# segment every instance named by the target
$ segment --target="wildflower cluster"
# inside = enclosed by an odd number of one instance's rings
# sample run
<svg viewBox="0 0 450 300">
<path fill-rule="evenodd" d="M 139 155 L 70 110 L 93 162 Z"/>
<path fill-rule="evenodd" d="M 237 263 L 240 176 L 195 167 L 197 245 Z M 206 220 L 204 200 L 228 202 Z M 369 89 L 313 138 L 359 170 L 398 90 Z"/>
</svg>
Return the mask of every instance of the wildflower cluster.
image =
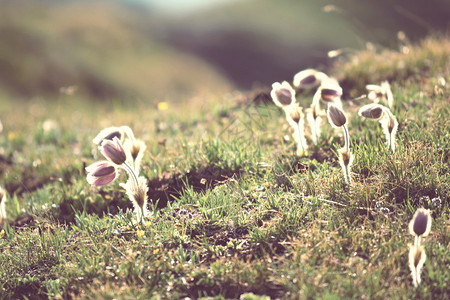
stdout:
<svg viewBox="0 0 450 300">
<path fill-rule="evenodd" d="M 344 136 L 345 144 L 343 148 L 338 150 L 339 156 L 339 161 L 344 173 L 344 180 L 348 186 L 351 182 L 351 168 L 353 161 L 353 155 L 350 148 L 350 139 L 347 118 L 345 115 L 341 99 L 343 91 L 337 80 L 323 73 L 313 69 L 306 69 L 296 74 L 293 79 L 293 88 L 289 83 L 285 81 L 281 83 L 275 82 L 272 86 L 271 96 L 276 105 L 284 109 L 288 123 L 294 128 L 294 137 L 298 145 L 297 150 L 297 155 L 303 155 L 307 153 L 307 144 L 304 129 L 304 118 L 303 108 L 296 103 L 296 90 L 317 88 L 312 100 L 311 106 L 305 109 L 306 115 L 306 119 L 309 125 L 311 132 L 310 136 L 313 144 L 317 146 L 321 133 L 321 128 L 322 118 L 327 116 L 328 120 L 332 127 L 337 128 L 342 128 Z M 361 107 L 359 111 L 359 116 L 374 120 L 379 121 L 383 129 L 387 145 L 395 153 L 396 144 L 395 140 L 398 127 L 398 121 L 391 111 L 393 104 L 393 94 L 388 81 L 383 81 L 380 85 L 370 84 L 366 85 L 368 92 L 367 98 L 373 101 L 373 103 Z M 327 106 L 327 111 L 321 109 L 321 103 Z M 388 107 L 382 105 L 378 102 L 385 102 Z"/>
<path fill-rule="evenodd" d="M 432 220 L 429 210 L 423 208 L 419 208 L 415 213 L 412 219 L 409 224 L 409 230 L 410 234 L 414 236 L 415 240 L 414 245 L 410 245 L 409 256 L 409 266 L 414 286 L 416 287 L 420 284 L 421 280 L 421 272 L 424 264 L 426 260 L 426 256 L 424 248 L 421 244 L 422 238 L 427 236 L 430 233 Z"/>
<path fill-rule="evenodd" d="M 128 174 L 129 178 L 126 183 L 120 183 L 120 186 L 124 188 L 128 197 L 132 201 L 137 219 L 141 223 L 148 212 L 147 207 L 147 193 L 148 189 L 145 177 L 139 176 L 140 170 L 140 166 L 146 146 L 141 140 L 136 139 L 131 129 L 127 126 L 110 127 L 103 130 L 93 139 L 93 143 L 97 145 L 101 153 L 106 159 L 94 163 L 86 168 L 87 173 L 87 182 L 94 186 L 101 186 L 109 184 L 116 179 L 119 175 L 120 170 L 124 170 Z"/>
<path fill-rule="evenodd" d="M 293 80 L 293 84 L 296 89 L 309 89 L 317 87 L 310 107 L 305 110 L 307 114 L 306 118 L 309 124 L 311 131 L 311 139 L 314 145 L 317 145 L 320 135 L 322 118 L 327 116 L 331 125 L 336 128 L 342 128 L 344 132 L 345 146 L 339 152 L 340 163 L 344 171 L 344 180 L 349 185 L 351 181 L 350 170 L 353 160 L 353 156 L 350 150 L 350 139 L 347 126 L 347 120 L 342 109 L 341 95 L 343 95 L 343 91 L 336 79 L 329 77 L 324 73 L 313 69 L 306 69 L 296 74 Z M 285 81 L 283 83 L 275 82 L 272 86 L 271 96 L 275 104 L 285 110 L 288 123 L 294 128 L 294 136 L 298 145 L 297 150 L 297 155 L 303 155 L 307 153 L 307 145 L 304 130 L 304 119 L 303 108 L 296 104 L 295 91 L 289 83 Z M 319 106 L 323 102 L 328 108 L 327 113 Z"/>
</svg>

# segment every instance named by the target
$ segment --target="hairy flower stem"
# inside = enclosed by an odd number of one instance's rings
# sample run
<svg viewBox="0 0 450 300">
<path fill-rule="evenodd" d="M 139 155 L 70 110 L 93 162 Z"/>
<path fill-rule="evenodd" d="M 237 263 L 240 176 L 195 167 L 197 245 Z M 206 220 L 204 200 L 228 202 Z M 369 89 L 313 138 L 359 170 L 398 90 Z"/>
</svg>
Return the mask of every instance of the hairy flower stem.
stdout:
<svg viewBox="0 0 450 300">
<path fill-rule="evenodd" d="M 138 179 L 132 167 L 130 166 L 125 162 L 121 165 L 121 168 L 125 170 L 130 176 L 133 180 L 135 184 L 135 185 L 137 188 L 139 184 Z"/>
<path fill-rule="evenodd" d="M 343 125 L 344 138 L 345 142 L 344 149 L 347 151 L 349 151 L 350 141 L 348 129 L 346 125 Z"/>
<path fill-rule="evenodd" d="M 302 125 L 301 124 L 297 124 L 297 125 L 294 129 L 294 134 L 296 134 L 297 138 L 296 137 L 297 143 L 297 152 L 300 156 L 301 155 L 305 154 L 307 147 L 306 141 L 304 135 L 304 129 Z"/>
<path fill-rule="evenodd" d="M 348 129 L 346 124 L 345 123 L 342 127 L 344 134 L 344 138 L 345 144 L 340 153 L 341 166 L 343 170 L 344 174 L 344 180 L 349 187 L 352 181 L 351 178 L 351 171 L 350 171 L 352 163 L 353 157 L 350 151 L 350 139 Z"/>
</svg>

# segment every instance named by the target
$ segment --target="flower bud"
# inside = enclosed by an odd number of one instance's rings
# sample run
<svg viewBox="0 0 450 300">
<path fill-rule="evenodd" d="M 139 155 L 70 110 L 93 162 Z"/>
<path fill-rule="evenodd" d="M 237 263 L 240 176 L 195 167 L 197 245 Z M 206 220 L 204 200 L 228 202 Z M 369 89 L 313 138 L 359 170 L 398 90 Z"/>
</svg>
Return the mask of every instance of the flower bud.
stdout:
<svg viewBox="0 0 450 300">
<path fill-rule="evenodd" d="M 102 186 L 107 184 L 113 181 L 116 177 L 116 170 L 114 166 L 110 162 L 106 161 L 99 161 L 85 168 L 88 173 L 87 178 L 88 183 L 95 186 Z"/>
<path fill-rule="evenodd" d="M 432 217 L 431 219 L 430 211 L 426 209 L 422 208 L 419 208 L 415 213 L 412 220 L 411 220 L 409 224 L 409 228 L 410 234 L 420 237 L 424 237 L 428 235 L 431 229 Z"/>
<path fill-rule="evenodd" d="M 344 126 L 347 122 L 346 116 L 345 115 L 343 111 L 337 105 L 333 104 L 328 104 L 327 116 L 330 123 L 333 127 L 338 128 Z"/>
<path fill-rule="evenodd" d="M 101 145 L 100 148 L 100 152 L 110 161 L 116 164 L 116 165 L 120 165 L 124 163 L 126 160 L 126 154 L 121 144 L 120 140 L 116 137 L 114 137 L 112 141 L 110 140 L 104 140 Z"/>
</svg>

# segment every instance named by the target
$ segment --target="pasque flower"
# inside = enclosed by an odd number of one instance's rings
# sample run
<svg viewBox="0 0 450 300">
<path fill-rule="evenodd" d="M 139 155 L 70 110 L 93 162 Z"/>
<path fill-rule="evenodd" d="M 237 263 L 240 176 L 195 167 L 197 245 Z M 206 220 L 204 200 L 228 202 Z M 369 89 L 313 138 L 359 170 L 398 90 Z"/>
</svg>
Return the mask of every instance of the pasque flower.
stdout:
<svg viewBox="0 0 450 300">
<path fill-rule="evenodd" d="M 367 97 L 371 100 L 377 103 L 381 101 L 385 102 L 388 106 L 390 108 L 392 108 L 393 104 L 393 94 L 391 90 L 390 85 L 388 81 L 383 81 L 380 85 L 370 84 L 366 85 L 366 88 L 369 92 Z"/>
<path fill-rule="evenodd" d="M 409 232 L 416 237 L 421 238 L 421 237 L 425 237 L 430 233 L 432 221 L 432 218 L 429 210 L 423 208 L 419 208 L 415 213 L 412 219 L 409 224 Z M 419 240 L 416 242 L 420 242 Z"/>
<path fill-rule="evenodd" d="M 96 186 L 102 186 L 110 183 L 116 179 L 117 173 L 115 166 L 111 162 L 107 161 L 99 161 L 89 165 L 91 166 L 86 167 L 86 171 L 88 172 L 87 176 L 87 180 L 89 184 Z"/>
<path fill-rule="evenodd" d="M 335 78 L 328 77 L 327 78 L 323 80 L 320 86 L 316 92 L 313 99 L 313 102 L 318 103 L 322 101 L 327 104 L 332 103 L 341 107 L 342 107 L 341 101 L 341 97 L 343 93 L 343 91 L 338 82 Z"/>
<path fill-rule="evenodd" d="M 112 141 L 110 140 L 103 140 L 103 141 L 100 147 L 100 151 L 106 159 L 107 159 L 117 165 L 119 165 L 123 164 L 126 160 L 127 159 L 126 154 L 119 139 L 115 136 Z"/>
<path fill-rule="evenodd" d="M 127 139 L 124 144 L 124 148 L 127 152 L 133 162 L 134 170 L 138 175 L 140 171 L 140 166 L 146 147 L 145 143 L 141 140 L 135 139 Z"/>
<path fill-rule="evenodd" d="M 88 173 L 87 178 L 88 183 L 97 186 L 103 186 L 115 180 L 119 174 L 119 170 L 124 170 L 130 176 L 126 184 L 120 184 L 126 191 L 135 208 L 135 212 L 139 221 L 142 222 L 147 210 L 147 194 L 148 188 L 145 178 L 139 175 L 140 164 L 146 147 L 142 141 L 135 139 L 133 132 L 128 126 L 122 126 L 120 127 L 110 127 L 101 131 L 94 139 L 94 143 L 98 145 L 100 151 L 107 160 L 96 162 L 85 169 Z M 125 140 L 123 147 L 121 139 Z"/>
<path fill-rule="evenodd" d="M 121 141 L 124 135 L 123 129 L 120 127 L 109 127 L 100 131 L 100 133 L 93 139 L 93 143 L 99 146 L 101 145 L 104 140 L 113 140 L 114 137 L 117 137 Z"/>
<path fill-rule="evenodd" d="M 296 100 L 295 97 L 295 92 L 291 85 L 286 81 L 281 82 L 283 83 L 276 82 L 272 84 L 272 88 L 271 95 L 272 99 L 277 106 L 283 108 L 294 104 Z"/>
<path fill-rule="evenodd" d="M 351 185 L 351 167 L 354 159 L 352 153 L 350 149 L 350 143 L 349 132 L 347 126 L 347 119 L 343 111 L 340 107 L 332 103 L 328 105 L 327 114 L 328 120 L 332 127 L 337 128 L 341 128 L 343 129 L 345 144 L 343 148 L 338 150 L 339 158 L 339 162 L 344 174 L 344 180 L 347 185 Z"/>
<path fill-rule="evenodd" d="M 362 117 L 364 117 L 372 120 L 379 121 L 383 129 L 383 132 L 386 138 L 386 142 L 389 148 L 395 153 L 396 144 L 395 140 L 398 127 L 398 122 L 396 118 L 392 113 L 389 108 L 379 104 L 372 103 L 363 106 L 360 108 L 358 114 Z"/>
<path fill-rule="evenodd" d="M 326 79 L 328 77 L 325 73 L 317 71 L 318 70 L 312 69 L 306 69 L 301 71 L 294 75 L 293 82 L 294 87 L 307 89 L 312 88 L 322 83 L 322 81 Z"/>
<path fill-rule="evenodd" d="M 274 102 L 277 106 L 282 108 L 285 112 L 287 121 L 291 126 L 294 130 L 294 138 L 297 143 L 297 154 L 302 155 L 306 154 L 307 147 L 306 140 L 304 136 L 304 115 L 302 109 L 296 102 L 295 91 L 292 87 L 288 82 L 285 81 L 281 83 L 277 82 L 273 83 L 272 88 L 271 95 Z"/>
<path fill-rule="evenodd" d="M 409 231 L 415 238 L 414 245 L 410 246 L 409 257 L 409 268 L 410 268 L 414 286 L 416 287 L 420 284 L 421 280 L 421 271 L 424 264 L 426 260 L 426 256 L 424 248 L 421 244 L 421 239 L 426 236 L 430 233 L 432 220 L 429 210 L 423 208 L 419 208 L 415 213 L 412 219 L 409 224 Z"/>
<path fill-rule="evenodd" d="M 320 107 L 320 103 L 323 102 L 328 104 L 332 103 L 340 107 L 342 106 L 340 98 L 342 95 L 342 89 L 336 79 L 328 77 L 323 77 L 321 80 L 321 84 L 314 95 L 312 103 L 310 107 L 307 111 L 307 118 L 309 125 L 311 129 L 311 133 L 312 139 L 314 144 L 317 145 L 321 130 L 320 124 L 321 126 L 322 117 L 326 115 Z"/>
<path fill-rule="evenodd" d="M 136 139 L 133 132 L 129 126 L 122 126 L 118 127 L 109 127 L 100 131 L 100 132 L 93 140 L 94 144 L 101 146 L 104 141 L 107 140 L 113 141 L 116 136 L 119 139 L 124 150 L 129 164 L 132 165 L 136 173 L 139 173 L 140 169 L 140 164 L 144 153 L 146 149 L 146 145 L 142 140 Z"/>
</svg>

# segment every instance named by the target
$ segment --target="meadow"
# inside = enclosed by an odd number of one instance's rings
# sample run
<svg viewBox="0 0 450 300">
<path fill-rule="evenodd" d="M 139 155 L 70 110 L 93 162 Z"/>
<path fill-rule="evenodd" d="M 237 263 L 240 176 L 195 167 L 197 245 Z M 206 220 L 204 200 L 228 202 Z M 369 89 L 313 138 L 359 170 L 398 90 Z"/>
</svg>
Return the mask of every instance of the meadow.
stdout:
<svg viewBox="0 0 450 300">
<path fill-rule="evenodd" d="M 259 93 L 231 93 L 194 97 L 182 103 L 169 101 L 149 104 L 143 101 L 114 98 L 110 100 L 91 102 L 68 92 L 55 97 L 21 101 L 3 96 L 0 106 L 2 129 L 0 136 L 0 184 L 7 191 L 6 216 L 0 236 L 0 299 L 92 298 L 99 299 L 200 298 L 262 299 L 277 298 L 312 299 L 450 299 L 450 227 L 449 210 L 450 188 L 450 39 L 446 36 L 428 37 L 417 45 L 402 44 L 398 51 L 371 47 L 338 59 L 326 73 L 337 77 L 344 91 L 343 108 L 348 118 L 350 144 L 354 157 L 351 186 L 345 185 L 336 152 L 343 144 L 343 137 L 324 120 L 318 144 L 313 146 L 307 125 L 308 156 L 297 156 L 289 125 L 280 109 L 275 106 L 265 90 Z M 132 205 L 119 183 L 125 181 L 124 174 L 108 185 L 96 188 L 87 183 L 85 168 L 102 157 L 92 139 L 105 127 L 128 125 L 146 145 L 140 172 L 148 181 L 149 214 L 142 223 L 133 222 Z M 390 81 L 394 98 L 392 110 L 399 123 L 396 151 L 392 152 L 386 145 L 380 124 L 358 117 L 358 108 L 371 102 L 365 96 L 365 84 L 378 84 L 384 80 Z M 422 282 L 416 289 L 413 285 L 408 264 L 408 245 L 414 242 L 407 225 L 419 207 L 430 209 L 433 219 L 431 231 L 424 244 L 427 257 L 422 274 Z M 305 91 L 297 95 L 297 100 L 304 108 L 310 105 L 313 95 Z"/>
</svg>

